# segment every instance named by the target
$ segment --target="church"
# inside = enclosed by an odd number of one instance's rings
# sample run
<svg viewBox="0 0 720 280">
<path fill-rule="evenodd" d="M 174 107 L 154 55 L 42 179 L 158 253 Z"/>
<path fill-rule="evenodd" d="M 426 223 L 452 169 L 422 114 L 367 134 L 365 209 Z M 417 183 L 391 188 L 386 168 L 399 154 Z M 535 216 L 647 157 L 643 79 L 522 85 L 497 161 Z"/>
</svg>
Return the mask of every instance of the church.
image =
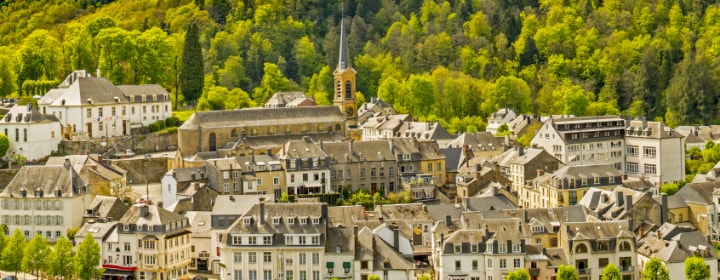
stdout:
<svg viewBox="0 0 720 280">
<path fill-rule="evenodd" d="M 291 107 L 277 108 L 250 108 L 237 110 L 196 112 L 178 128 L 178 150 L 186 157 L 208 152 L 215 152 L 220 156 L 230 155 L 267 154 L 277 153 L 288 140 L 298 140 L 308 135 L 315 141 L 338 141 L 351 139 L 361 140 L 361 131 L 358 127 L 358 119 L 356 91 L 356 70 L 351 66 L 347 46 L 347 38 L 344 23 L 341 21 L 341 34 L 338 64 L 333 72 L 334 80 L 334 106 Z"/>
</svg>

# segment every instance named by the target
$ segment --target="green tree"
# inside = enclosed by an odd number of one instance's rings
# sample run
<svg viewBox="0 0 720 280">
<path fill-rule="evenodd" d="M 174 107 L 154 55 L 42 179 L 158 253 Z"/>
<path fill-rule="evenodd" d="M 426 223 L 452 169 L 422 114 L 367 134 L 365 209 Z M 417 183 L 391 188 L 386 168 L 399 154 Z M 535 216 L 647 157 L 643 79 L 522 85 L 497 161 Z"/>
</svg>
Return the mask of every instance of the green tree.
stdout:
<svg viewBox="0 0 720 280">
<path fill-rule="evenodd" d="M 524 113 L 529 111 L 531 102 L 530 95 L 530 88 L 524 80 L 511 76 L 505 76 L 497 79 L 494 84 L 490 86 L 486 93 L 485 99 L 482 105 L 483 114 L 488 115 L 496 111 L 501 108 L 510 108 L 519 113 Z"/>
<path fill-rule="evenodd" d="M 3 270 L 10 271 L 14 272 L 17 277 L 17 272 L 22 270 L 22 264 L 24 249 L 26 241 L 25 237 L 19 228 L 17 228 L 9 239 L 5 247 L 2 252 L 2 264 Z"/>
<path fill-rule="evenodd" d="M 100 262 L 100 245 L 95 240 L 91 234 L 86 234 L 86 235 L 82 242 L 78 245 L 77 252 L 74 257 L 74 271 L 78 278 L 82 280 L 90 280 L 102 274 L 102 269 L 97 268 Z"/>
<path fill-rule="evenodd" d="M 660 259 L 654 257 L 649 259 L 649 260 L 645 265 L 642 274 L 642 280 L 669 280 L 669 273 L 667 269 Z"/>
<path fill-rule="evenodd" d="M 381 280 L 381 279 L 378 275 L 372 274 L 368 276 L 368 280 Z"/>
<path fill-rule="evenodd" d="M 56 243 L 48 258 L 48 274 L 53 277 L 59 276 L 61 280 L 64 279 L 69 279 L 72 277 L 74 270 L 74 257 L 73 246 L 65 236 L 61 236 L 56 242 Z"/>
<path fill-rule="evenodd" d="M 258 105 L 262 105 L 275 93 L 279 91 L 283 91 L 289 89 L 289 81 L 281 72 L 277 64 L 271 63 L 264 63 L 264 74 L 260 86 L 255 88 L 253 91 L 253 95 L 252 97 Z"/>
<path fill-rule="evenodd" d="M 349 205 L 357 205 L 357 204 L 361 205 L 367 209 L 371 208 L 373 204 L 372 196 L 367 192 L 363 190 L 358 190 L 357 192 L 351 195 L 347 202 L 348 202 Z"/>
<path fill-rule="evenodd" d="M 706 280 L 710 278 L 710 272 L 708 267 L 705 263 L 705 260 L 701 257 L 697 256 L 685 259 L 685 273 L 686 279 L 691 280 Z"/>
<path fill-rule="evenodd" d="M 571 265 L 560 265 L 557 270 L 557 279 L 560 280 L 579 280 L 579 276 L 575 268 Z"/>
<path fill-rule="evenodd" d="M 10 144 L 7 135 L 3 134 L 0 134 L 0 157 L 4 157 L 6 154 Z"/>
<path fill-rule="evenodd" d="M 3 268 L 3 264 L 2 253 L 7 245 L 9 237 L 6 234 L 7 229 L 7 225 L 3 224 L 1 225 L 0 226 L 0 268 Z"/>
<path fill-rule="evenodd" d="M 603 270 L 601 280 L 621 280 L 622 278 L 619 268 L 616 265 L 612 264 L 608 264 Z"/>
<path fill-rule="evenodd" d="M 42 271 L 46 271 L 48 265 L 47 261 L 50 253 L 50 249 L 45 238 L 42 235 L 38 234 L 28 242 L 24 249 L 22 263 L 22 267 L 23 271 L 36 275 L 40 275 L 39 273 Z"/>
<path fill-rule="evenodd" d="M 506 276 L 505 280 L 528 280 L 530 279 L 530 275 L 527 269 L 523 268 L 519 269 L 517 269 L 511 272 Z"/>
<path fill-rule="evenodd" d="M 281 196 L 279 201 L 285 203 L 289 202 L 289 198 L 287 192 L 282 192 Z"/>
<path fill-rule="evenodd" d="M 188 25 L 185 36 L 181 66 L 180 81 L 181 81 L 180 88 L 186 102 L 194 102 L 201 97 L 204 82 L 202 48 L 200 41 L 200 35 L 198 23 L 194 21 Z"/>
</svg>

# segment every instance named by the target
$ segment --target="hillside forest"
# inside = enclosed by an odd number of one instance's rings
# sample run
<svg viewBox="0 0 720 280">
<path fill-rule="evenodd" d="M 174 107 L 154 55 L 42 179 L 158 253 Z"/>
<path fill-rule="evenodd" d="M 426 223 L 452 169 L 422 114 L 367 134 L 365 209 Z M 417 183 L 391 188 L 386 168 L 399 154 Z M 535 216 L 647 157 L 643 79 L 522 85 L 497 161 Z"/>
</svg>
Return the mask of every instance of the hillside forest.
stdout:
<svg viewBox="0 0 720 280">
<path fill-rule="evenodd" d="M 200 110 L 218 110 L 260 106 L 276 91 L 304 91 L 320 104 L 331 104 L 332 73 L 337 62 L 341 23 L 345 23 L 352 66 L 356 69 L 361 101 L 377 96 L 394 105 L 398 112 L 409 113 L 421 120 L 440 121 L 451 133 L 483 130 L 486 117 L 501 107 L 513 108 L 520 113 L 590 115 L 621 114 L 663 121 L 670 125 L 719 123 L 720 55 L 720 5 L 698 0 L 271 0 L 52 0 L 30 1 L 0 1 L 0 96 L 11 97 L 42 95 L 76 68 L 99 74 L 116 84 L 158 83 L 172 93 L 177 106 L 196 106 Z"/>
</svg>

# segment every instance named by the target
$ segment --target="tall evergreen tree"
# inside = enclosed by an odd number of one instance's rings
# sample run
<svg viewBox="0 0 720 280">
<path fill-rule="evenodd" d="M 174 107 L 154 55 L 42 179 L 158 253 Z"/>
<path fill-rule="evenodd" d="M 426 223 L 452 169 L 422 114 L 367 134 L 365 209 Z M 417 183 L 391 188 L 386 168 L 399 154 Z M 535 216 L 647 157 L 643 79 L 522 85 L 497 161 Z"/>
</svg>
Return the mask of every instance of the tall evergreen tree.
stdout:
<svg viewBox="0 0 720 280">
<path fill-rule="evenodd" d="M 185 100 L 188 102 L 194 102 L 201 96 L 204 81 L 203 66 L 202 47 L 200 43 L 200 37 L 198 24 L 194 21 L 189 23 L 186 31 L 183 52 L 180 79 L 181 86 L 180 87 Z"/>
</svg>

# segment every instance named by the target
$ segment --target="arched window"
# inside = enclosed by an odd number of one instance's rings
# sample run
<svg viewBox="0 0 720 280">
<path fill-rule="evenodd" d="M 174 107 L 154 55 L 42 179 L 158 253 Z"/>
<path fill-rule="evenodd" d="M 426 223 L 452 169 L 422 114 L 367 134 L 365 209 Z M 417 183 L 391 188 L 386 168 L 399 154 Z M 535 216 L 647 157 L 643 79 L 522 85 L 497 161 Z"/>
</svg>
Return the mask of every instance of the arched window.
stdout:
<svg viewBox="0 0 720 280">
<path fill-rule="evenodd" d="M 588 251 L 587 246 L 584 244 L 578 244 L 576 247 L 575 252 L 578 253 L 587 253 Z"/>
<path fill-rule="evenodd" d="M 336 99 L 340 99 L 342 96 L 342 84 L 340 80 L 337 80 L 336 83 Z"/>
<path fill-rule="evenodd" d="M 275 133 L 275 128 L 273 127 L 269 127 L 268 130 L 268 134 L 270 135 L 274 135 Z"/>
<path fill-rule="evenodd" d="M 258 128 L 252 128 L 251 131 L 251 136 L 256 136 L 258 132 L 257 129 Z"/>
<path fill-rule="evenodd" d="M 308 126 L 306 125 L 302 125 L 301 127 L 301 131 L 302 133 L 306 133 L 308 129 Z"/>
<path fill-rule="evenodd" d="M 235 137 L 237 137 L 237 131 L 234 127 L 231 131 L 231 135 L 230 136 L 234 138 Z"/>
<path fill-rule="evenodd" d="M 210 133 L 208 141 L 209 147 L 209 151 L 216 151 L 216 135 L 213 131 L 213 133 Z"/>
<path fill-rule="evenodd" d="M 352 99 L 352 85 L 349 79 L 345 83 L 345 99 Z"/>
</svg>

